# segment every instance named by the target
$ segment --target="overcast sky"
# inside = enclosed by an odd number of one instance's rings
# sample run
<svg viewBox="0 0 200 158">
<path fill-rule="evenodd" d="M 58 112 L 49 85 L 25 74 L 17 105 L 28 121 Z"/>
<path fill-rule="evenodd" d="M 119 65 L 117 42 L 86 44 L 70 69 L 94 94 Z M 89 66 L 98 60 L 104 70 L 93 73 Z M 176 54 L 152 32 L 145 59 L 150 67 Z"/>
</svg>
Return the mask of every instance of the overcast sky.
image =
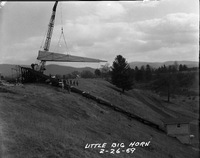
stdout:
<svg viewBox="0 0 200 158">
<path fill-rule="evenodd" d="M 144 2 L 140 1 L 136 2 L 132 1 L 112 1 L 80 2 L 76 1 L 58 3 L 54 30 L 50 47 L 50 51 L 67 54 L 107 60 L 111 66 L 115 57 L 120 54 L 127 59 L 128 62 L 137 61 L 144 61 L 157 62 L 183 60 L 198 61 L 199 43 L 199 2 L 196 0 L 162 0 L 158 1 L 148 1 Z M 30 64 L 34 62 L 38 62 L 36 59 L 40 48 L 47 30 L 54 2 L 14 2 L 1 3 L 0 12 L 0 64 L 4 63 L 13 64 Z M 64 30 L 64 35 L 68 44 L 66 49 L 63 38 L 58 46 L 62 25 Z M 75 66 L 71 62 L 64 65 Z M 87 66 L 86 62 L 83 66 Z"/>
</svg>

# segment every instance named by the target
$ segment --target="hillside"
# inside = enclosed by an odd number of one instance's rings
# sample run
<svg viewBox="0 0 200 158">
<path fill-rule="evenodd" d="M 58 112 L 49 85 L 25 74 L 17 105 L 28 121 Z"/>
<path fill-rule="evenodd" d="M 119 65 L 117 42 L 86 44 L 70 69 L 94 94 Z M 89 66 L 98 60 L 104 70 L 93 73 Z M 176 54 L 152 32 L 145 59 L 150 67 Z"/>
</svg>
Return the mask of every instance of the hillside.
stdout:
<svg viewBox="0 0 200 158">
<path fill-rule="evenodd" d="M 57 74 L 64 75 L 68 74 L 74 71 L 78 71 L 81 72 L 85 70 L 90 70 L 88 71 L 94 72 L 95 69 L 88 67 L 78 68 L 67 66 L 53 65 L 54 64 L 50 65 L 47 65 L 46 68 L 45 74 L 48 75 L 50 74 L 55 75 Z M 6 76 L 11 76 L 17 73 L 15 72 L 17 71 L 11 69 L 16 67 L 16 65 L 6 64 L 0 64 L 0 71 L 1 75 Z M 21 65 L 19 66 L 32 67 L 29 65 Z"/>
<path fill-rule="evenodd" d="M 56 75 L 57 74 L 64 75 L 74 72 L 72 71 L 77 71 L 81 72 L 85 70 L 90 70 L 88 71 L 94 72 L 95 69 L 89 67 L 77 68 L 68 66 L 52 65 L 47 65 L 46 68 L 45 74 L 50 75 L 48 74 L 52 74 Z"/>
<path fill-rule="evenodd" d="M 11 70 L 16 68 L 16 65 L 8 64 L 0 64 L 0 71 L 1 75 L 6 76 L 13 76 L 11 75 L 15 73 L 15 70 Z"/>
<path fill-rule="evenodd" d="M 63 66 L 54 64 L 49 64 L 51 65 L 47 65 L 46 68 L 45 74 L 50 75 L 48 74 L 57 75 L 55 74 L 65 75 L 74 71 L 78 71 L 81 72 L 85 70 L 90 70 L 88 71 L 94 72 L 95 70 L 95 68 L 87 67 L 82 67 L 80 68 L 67 66 Z M 136 65 L 139 69 L 142 65 L 146 66 L 148 63 L 151 67 L 156 68 L 157 68 L 163 65 L 169 66 L 174 64 L 174 61 L 168 61 L 164 62 L 130 62 L 129 64 L 131 68 L 135 68 Z M 17 73 L 11 68 L 15 68 L 16 65 L 8 64 L 0 64 L 0 73 L 4 76 L 12 76 L 10 75 Z M 184 64 L 188 66 L 189 68 L 194 67 L 198 67 L 199 63 L 195 61 L 178 61 L 177 60 L 178 64 Z M 30 67 L 30 65 L 22 65 L 20 66 Z"/>
<path fill-rule="evenodd" d="M 186 158 L 190 157 L 194 158 L 198 157 L 198 152 L 190 146 L 184 145 L 174 138 L 168 136 L 164 133 L 135 120 L 127 117 L 80 95 L 68 92 L 59 88 L 48 85 L 36 84 L 27 84 L 16 86 L 12 85 L 4 86 L 0 85 L 0 98 L 1 102 L 0 107 L 0 138 L 2 147 L 0 151 L 1 157 L 28 158 L 38 157 L 41 158 L 81 158 L 110 158 L 119 157 L 156 158 Z M 126 93 L 125 95 L 121 95 L 116 88 L 107 82 L 102 80 L 87 79 L 86 80 L 80 79 L 78 88 L 89 92 L 111 102 L 117 106 L 122 107 L 130 112 L 145 118 L 162 126 L 161 119 L 169 115 L 184 115 L 196 119 L 198 116 L 198 107 L 192 107 L 190 106 L 198 103 L 198 97 L 193 100 L 187 100 L 181 104 L 174 101 L 175 105 L 169 105 L 163 101 L 157 96 L 151 93 L 136 89 Z M 150 142 L 149 146 L 139 147 L 132 153 L 122 152 L 122 149 L 127 149 L 129 144 L 133 142 Z M 99 143 L 107 143 L 106 148 L 109 152 L 99 153 L 101 148 L 84 148 L 88 144 Z M 121 153 L 116 153 L 117 148 L 111 148 L 112 143 L 125 143 L 125 148 L 121 147 Z M 115 154 L 112 154 L 112 149 L 115 149 Z"/>
</svg>

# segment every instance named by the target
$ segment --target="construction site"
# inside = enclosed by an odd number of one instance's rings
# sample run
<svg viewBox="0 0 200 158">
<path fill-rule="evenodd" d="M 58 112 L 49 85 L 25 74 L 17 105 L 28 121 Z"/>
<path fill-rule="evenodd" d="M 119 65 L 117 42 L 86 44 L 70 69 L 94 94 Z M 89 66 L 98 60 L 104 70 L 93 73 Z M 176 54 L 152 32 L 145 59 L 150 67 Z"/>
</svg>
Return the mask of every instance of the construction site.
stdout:
<svg viewBox="0 0 200 158">
<path fill-rule="evenodd" d="M 180 97 L 174 97 L 170 103 L 166 102 L 163 97 L 154 92 L 135 88 L 123 94 L 114 85 L 102 78 L 89 79 L 79 78 L 76 85 L 70 84 L 66 78 L 59 79 L 53 76 L 45 74 L 47 62 L 88 63 L 106 63 L 107 61 L 103 59 L 96 59 L 88 57 L 77 56 L 70 54 L 63 54 L 50 51 L 51 40 L 53 33 L 55 19 L 58 2 L 57 0 L 53 6 L 45 38 L 45 42 L 42 49 L 38 51 L 37 59 L 40 64 L 30 63 L 30 67 L 19 65 L 12 69 L 15 73 L 15 83 L 10 83 L 4 80 L 0 80 L 0 157 L 5 158 L 108 158 L 127 158 L 131 157 L 144 158 L 195 158 L 199 157 L 199 128 L 199 116 L 198 112 L 199 108 L 193 105 L 199 103 L 199 96 L 195 96 L 191 99 Z M 180 134 L 175 129 L 179 126 L 183 127 L 186 132 Z M 61 26 L 61 31 L 60 40 L 62 37 L 66 45 L 64 30 Z M 180 121 L 179 118 L 186 118 Z"/>
</svg>

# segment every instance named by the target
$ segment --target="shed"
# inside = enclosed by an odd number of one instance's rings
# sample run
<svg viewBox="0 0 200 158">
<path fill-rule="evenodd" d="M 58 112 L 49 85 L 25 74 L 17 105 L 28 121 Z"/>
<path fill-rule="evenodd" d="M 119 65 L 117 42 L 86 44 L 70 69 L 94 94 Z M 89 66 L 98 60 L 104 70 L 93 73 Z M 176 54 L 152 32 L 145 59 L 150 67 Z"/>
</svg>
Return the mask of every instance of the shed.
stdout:
<svg viewBox="0 0 200 158">
<path fill-rule="evenodd" d="M 175 137 L 181 141 L 182 143 L 186 144 L 190 144 L 191 140 L 190 142 L 190 122 L 193 121 L 187 118 L 166 118 L 162 120 L 164 124 L 165 129 L 168 136 L 169 135 Z"/>
</svg>

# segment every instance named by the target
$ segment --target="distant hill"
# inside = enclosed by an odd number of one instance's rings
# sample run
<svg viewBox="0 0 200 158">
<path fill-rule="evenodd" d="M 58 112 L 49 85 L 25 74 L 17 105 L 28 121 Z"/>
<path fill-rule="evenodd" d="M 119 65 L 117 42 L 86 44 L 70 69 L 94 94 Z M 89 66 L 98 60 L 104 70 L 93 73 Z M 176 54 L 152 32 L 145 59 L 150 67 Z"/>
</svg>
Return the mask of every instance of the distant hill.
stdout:
<svg viewBox="0 0 200 158">
<path fill-rule="evenodd" d="M 50 74 L 54 75 L 58 74 L 63 75 L 68 74 L 74 71 L 78 71 L 81 72 L 87 70 L 92 71 L 90 72 L 94 72 L 96 70 L 94 69 L 89 67 L 77 68 L 68 66 L 52 65 L 47 65 L 46 68 L 45 74 L 49 75 Z"/>
<path fill-rule="evenodd" d="M 16 73 L 17 72 L 13 69 L 16 69 L 16 65 L 8 64 L 0 64 L 0 71 L 1 75 L 6 76 L 13 76 L 11 75 Z M 25 66 L 24 64 L 23 66 Z"/>
<path fill-rule="evenodd" d="M 46 68 L 45 74 L 49 75 L 50 74 L 54 75 L 57 74 L 63 75 L 66 74 L 70 73 L 74 71 L 78 71 L 81 72 L 85 70 L 89 70 L 89 71 L 93 72 L 96 70 L 93 68 L 87 67 L 79 68 L 67 66 L 64 66 L 52 64 L 51 65 L 47 65 Z M 129 64 L 131 68 L 135 68 L 136 65 L 139 69 L 142 65 L 146 66 L 148 63 L 151 67 L 156 68 L 157 68 L 163 65 L 169 66 L 170 65 L 174 64 L 174 61 L 168 61 L 164 62 L 130 62 Z M 15 68 L 16 65 L 8 64 L 0 64 L 0 73 L 4 76 L 11 76 L 11 75 L 16 73 L 16 71 L 11 68 Z M 197 67 L 199 66 L 199 62 L 193 61 L 177 61 L 179 65 L 180 64 L 184 64 L 188 66 L 189 67 Z M 23 65 L 23 66 L 27 67 L 31 67 L 28 65 Z"/>
<path fill-rule="evenodd" d="M 135 68 L 137 66 L 139 68 L 144 65 L 145 67 L 147 64 L 154 68 L 157 68 L 163 65 L 167 66 L 175 64 L 174 63 L 174 61 L 168 61 L 164 62 L 130 62 L 129 64 L 131 68 Z M 188 66 L 189 68 L 192 67 L 197 67 L 199 66 L 199 62 L 195 61 L 178 61 L 177 60 L 178 64 L 182 64 L 182 65 L 184 64 Z"/>
<path fill-rule="evenodd" d="M 47 65 L 46 68 L 45 74 L 49 75 L 50 74 L 54 75 L 58 74 L 62 75 L 70 73 L 74 71 L 78 71 L 81 72 L 85 70 L 90 70 L 88 71 L 94 72 L 95 70 L 95 69 L 88 67 L 78 68 L 67 66 L 53 65 L 53 64 L 51 65 Z M 1 75 L 6 76 L 12 76 L 12 74 L 16 74 L 16 71 L 12 69 L 15 69 L 16 65 L 6 64 L 0 64 L 0 71 Z M 24 65 L 22 66 L 29 67 L 31 66 Z"/>
</svg>

